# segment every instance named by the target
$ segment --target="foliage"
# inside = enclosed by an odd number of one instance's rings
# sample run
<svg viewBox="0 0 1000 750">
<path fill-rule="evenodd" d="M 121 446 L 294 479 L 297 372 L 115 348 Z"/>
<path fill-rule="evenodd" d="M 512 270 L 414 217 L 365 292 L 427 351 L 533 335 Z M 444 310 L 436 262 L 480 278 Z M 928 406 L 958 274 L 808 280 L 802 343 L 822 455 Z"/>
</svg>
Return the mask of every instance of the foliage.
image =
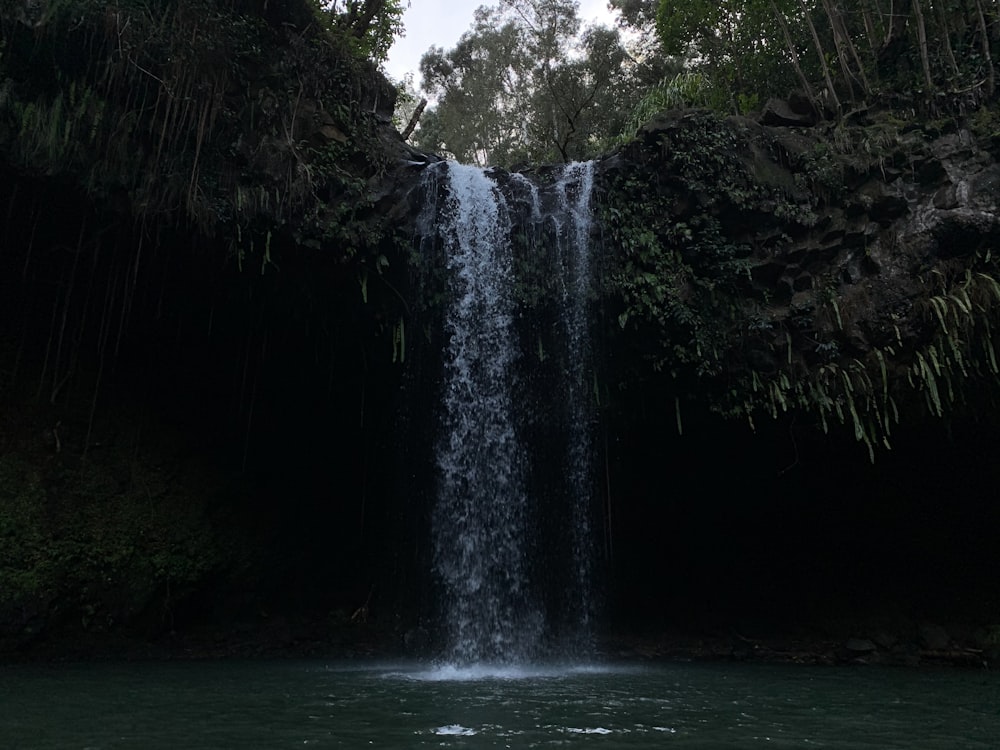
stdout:
<svg viewBox="0 0 1000 750">
<path fill-rule="evenodd" d="M 629 76 L 636 81 L 641 90 L 650 87 L 677 74 L 680 70 L 682 59 L 667 54 L 656 32 L 655 23 L 659 0 L 611 0 L 607 5 L 617 13 L 619 27 L 626 31 L 624 38 L 624 45 L 628 55 Z"/>
<path fill-rule="evenodd" d="M 156 466 L 135 456 L 113 455 L 110 461 L 90 461 L 74 467 L 55 460 L 42 461 L 31 451 L 5 453 L 0 460 L 0 630 L 29 637 L 57 623 L 74 630 L 105 630 L 144 615 L 153 627 L 168 626 L 173 606 L 204 583 L 206 576 L 233 562 L 232 552 L 223 549 L 215 537 L 207 506 L 213 492 L 201 475 Z"/>
<path fill-rule="evenodd" d="M 962 239 L 932 262 L 918 249 L 883 247 L 881 261 L 920 277 L 911 289 L 888 289 L 883 282 L 848 281 L 810 237 L 818 209 L 870 211 L 872 197 L 844 189 L 849 174 L 881 175 L 904 148 L 920 162 L 917 146 L 889 122 L 862 128 L 840 124 L 810 142 L 790 136 L 780 146 L 762 131 L 700 110 L 664 114 L 641 129 L 636 140 L 623 146 L 629 168 L 613 172 L 602 211 L 608 241 L 623 253 L 607 260 L 608 295 L 620 305 L 616 312 L 621 332 L 648 365 L 647 375 L 632 373 L 627 379 L 650 377 L 672 397 L 699 399 L 715 412 L 754 424 L 761 418 L 803 413 L 826 432 L 831 423 L 843 425 L 874 458 L 877 447 L 888 448 L 901 414 L 945 417 L 982 388 L 1000 382 L 997 331 L 1000 326 L 1000 268 L 990 234 Z M 884 312 L 872 312 L 872 295 L 899 295 Z M 806 285 L 793 287 L 791 275 L 780 283 L 777 275 L 790 273 L 810 268 Z M 865 256 L 865 250 L 844 248 L 839 257 Z M 891 231 L 877 241 L 892 243 Z"/>
<path fill-rule="evenodd" d="M 396 88 L 397 95 L 395 108 L 393 114 L 393 124 L 396 129 L 401 132 L 405 129 L 419 104 L 421 98 L 415 86 L 413 73 L 407 73 L 401 81 L 393 81 Z"/>
<path fill-rule="evenodd" d="M 890 449 L 893 426 L 900 422 L 901 403 L 923 402 L 927 413 L 940 418 L 963 403 L 972 384 L 1000 380 L 995 332 L 1000 314 L 1000 272 L 990 252 L 975 257 L 959 278 L 947 278 L 937 269 L 931 275 L 923 308 L 924 322 L 930 326 L 923 343 L 910 351 L 897 331 L 897 342 L 873 348 L 862 357 L 835 356 L 832 360 L 808 369 L 793 358 L 790 346 L 786 366 L 765 375 L 752 371 L 750 387 L 730 402 L 730 415 L 753 419 L 754 412 L 763 412 L 774 418 L 793 409 L 813 413 L 826 433 L 830 420 L 848 426 L 857 441 L 865 445 L 873 462 L 878 445 Z M 844 325 L 835 301 L 830 302 L 839 325 Z"/>
<path fill-rule="evenodd" d="M 706 108 L 718 111 L 724 110 L 728 101 L 728 93 L 718 90 L 711 79 L 700 72 L 688 70 L 662 80 L 648 90 L 633 110 L 631 119 L 626 130 L 621 133 L 618 139 L 619 144 L 626 143 L 633 138 L 636 130 L 665 110 L 692 108 Z"/>
<path fill-rule="evenodd" d="M 344 220 L 354 214 L 339 208 L 340 202 L 357 201 L 365 180 L 384 167 L 370 102 L 380 89 L 375 71 L 348 36 L 364 47 L 365 34 L 400 10 L 397 3 L 384 3 L 360 35 L 362 19 L 346 25 L 344 13 L 334 14 L 324 30 L 315 7 L 306 0 L 288 3 L 269 15 L 210 0 L 174 0 L 152 6 L 127 0 L 113 6 L 88 0 L 51 4 L 41 18 L 26 21 L 10 6 L 3 13 L 4 58 L 0 59 L 0 148 L 7 159 L 29 173 L 66 176 L 78 181 L 95 201 L 113 205 L 127 195 L 129 208 L 142 224 L 193 226 L 207 235 L 222 232 L 239 240 L 234 256 L 267 246 L 266 238 L 293 224 L 301 237 L 313 238 L 349 258 L 359 245 Z M 372 55 L 387 42 L 372 41 Z"/>
<path fill-rule="evenodd" d="M 617 30 L 598 27 L 581 30 L 576 3 L 559 0 L 505 0 L 499 6 L 479 8 L 474 25 L 450 51 L 432 47 L 421 60 L 422 87 L 437 103 L 425 113 L 416 138 L 421 148 L 444 150 L 464 161 L 505 166 L 526 162 L 576 161 L 595 154 L 623 129 L 624 119 L 639 94 L 640 84 L 630 71 L 629 57 Z"/>
<path fill-rule="evenodd" d="M 742 112 L 769 97 L 783 96 L 795 85 L 811 98 L 818 114 L 840 114 L 846 107 L 885 102 L 895 106 L 918 107 L 933 113 L 943 108 L 969 112 L 996 93 L 994 61 L 1000 51 L 1000 37 L 992 31 L 999 21 L 997 4 L 976 0 L 963 4 L 945 4 L 914 0 L 902 4 L 876 0 L 849 0 L 839 3 L 828 0 L 729 0 L 720 3 L 660 0 L 657 15 L 657 31 L 666 53 L 692 55 L 692 65 L 710 76 L 718 87 L 733 89 L 731 111 Z"/>
<path fill-rule="evenodd" d="M 402 17 L 404 8 L 400 0 L 319 0 L 319 7 L 328 20 L 331 29 L 342 33 L 349 41 L 352 47 L 362 58 L 380 63 L 384 62 L 395 38 L 403 33 Z"/>
<path fill-rule="evenodd" d="M 724 0 L 720 2 L 661 2 L 657 18 L 657 27 L 665 53 L 677 56 L 689 56 L 699 61 L 698 66 L 708 73 L 716 90 L 729 92 L 730 96 L 721 110 L 742 113 L 755 108 L 761 87 L 780 85 L 780 81 L 767 79 L 776 71 L 765 63 L 772 55 L 772 47 L 767 38 L 767 27 L 771 20 L 764 4 L 745 0 Z"/>
<path fill-rule="evenodd" d="M 749 248 L 726 234 L 719 216 L 727 211 L 764 198 L 770 191 L 757 185 L 745 164 L 737 157 L 743 145 L 736 134 L 707 112 L 691 112 L 678 125 L 660 133 L 657 143 L 659 169 L 619 174 L 610 186 L 603 218 L 611 243 L 622 251 L 610 274 L 613 294 L 620 295 L 624 306 L 618 317 L 620 326 L 648 327 L 646 355 L 655 370 L 667 370 L 675 379 L 687 370 L 699 377 L 719 375 L 724 362 L 724 351 L 741 317 L 737 298 L 747 277 Z M 678 220 L 678 205 L 684 205 L 685 220 Z M 630 149 L 637 155 L 639 145 Z"/>
</svg>

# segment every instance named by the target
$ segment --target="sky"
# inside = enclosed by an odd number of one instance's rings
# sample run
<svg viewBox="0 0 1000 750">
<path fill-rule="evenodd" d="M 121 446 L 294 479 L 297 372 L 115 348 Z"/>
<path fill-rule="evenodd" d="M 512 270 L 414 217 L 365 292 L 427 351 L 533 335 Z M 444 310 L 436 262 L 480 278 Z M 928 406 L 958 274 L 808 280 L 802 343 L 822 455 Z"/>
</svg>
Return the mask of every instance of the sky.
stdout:
<svg viewBox="0 0 1000 750">
<path fill-rule="evenodd" d="M 403 23 L 406 30 L 405 36 L 397 39 L 390 51 L 384 70 L 396 81 L 402 80 L 407 72 L 413 72 L 415 85 L 420 86 L 419 62 L 422 55 L 433 45 L 449 49 L 454 46 L 461 34 L 470 29 L 475 9 L 481 5 L 496 5 L 496 0 L 410 0 L 410 7 L 404 12 Z M 607 0 L 579 0 L 579 17 L 586 26 L 594 22 L 613 26 L 613 14 L 607 7 Z"/>
</svg>

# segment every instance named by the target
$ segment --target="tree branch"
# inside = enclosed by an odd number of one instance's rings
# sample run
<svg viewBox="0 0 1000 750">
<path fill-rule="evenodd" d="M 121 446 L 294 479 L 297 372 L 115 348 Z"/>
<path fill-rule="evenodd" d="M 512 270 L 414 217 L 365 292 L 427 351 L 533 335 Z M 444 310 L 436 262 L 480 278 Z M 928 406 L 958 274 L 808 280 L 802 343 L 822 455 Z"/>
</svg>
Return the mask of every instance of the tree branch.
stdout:
<svg viewBox="0 0 1000 750">
<path fill-rule="evenodd" d="M 412 133 L 416 126 L 427 104 L 427 98 L 422 98 L 411 116 L 407 125 L 401 134 L 403 141 L 407 140 Z"/>
</svg>

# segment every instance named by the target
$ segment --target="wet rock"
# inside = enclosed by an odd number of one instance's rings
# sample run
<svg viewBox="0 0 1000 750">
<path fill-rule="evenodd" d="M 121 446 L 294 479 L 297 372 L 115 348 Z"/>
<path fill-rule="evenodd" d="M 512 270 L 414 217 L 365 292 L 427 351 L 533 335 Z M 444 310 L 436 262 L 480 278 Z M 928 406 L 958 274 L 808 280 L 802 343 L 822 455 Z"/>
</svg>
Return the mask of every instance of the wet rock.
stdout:
<svg viewBox="0 0 1000 750">
<path fill-rule="evenodd" d="M 880 224 L 887 225 L 894 220 L 906 214 L 909 210 L 909 203 L 907 199 L 901 196 L 895 195 L 883 195 L 873 202 L 869 215 L 872 220 Z"/>
<path fill-rule="evenodd" d="M 851 637 L 844 643 L 844 647 L 848 652 L 863 653 L 868 653 L 877 651 L 878 647 L 874 642 L 868 639 Z"/>
<path fill-rule="evenodd" d="M 969 184 L 969 201 L 981 209 L 995 211 L 1000 193 L 1000 165 L 994 165 L 971 177 Z"/>
<path fill-rule="evenodd" d="M 898 640 L 893 634 L 883 631 L 876 634 L 873 641 L 881 648 L 887 650 L 893 649 L 897 644 Z"/>
<path fill-rule="evenodd" d="M 947 159 L 966 158 L 974 154 L 975 144 L 971 134 L 968 130 L 957 130 L 934 140 L 929 147 L 929 151 L 933 153 L 937 159 Z"/>
<path fill-rule="evenodd" d="M 807 154 L 815 147 L 816 141 L 798 132 L 784 129 L 776 129 L 770 132 L 774 140 L 774 147 L 777 153 L 779 163 L 788 164 L 793 164 L 799 161 L 803 155 Z"/>
<path fill-rule="evenodd" d="M 950 184 L 942 187 L 934 194 L 933 204 L 935 208 L 946 210 L 957 208 L 961 203 L 959 196 L 959 190 L 960 186 L 954 184 Z"/>
<path fill-rule="evenodd" d="M 784 263 L 773 262 L 759 264 L 751 268 L 751 275 L 753 282 L 767 288 L 774 287 L 783 274 L 785 267 Z"/>
<path fill-rule="evenodd" d="M 938 184 L 947 177 L 947 173 L 941 161 L 934 159 L 928 159 L 917 164 L 916 175 L 919 182 L 923 186 Z"/>
<path fill-rule="evenodd" d="M 808 127 L 814 125 L 816 121 L 815 115 L 811 112 L 794 111 L 789 102 L 780 99 L 772 98 L 765 104 L 760 116 L 761 123 L 768 126 L 786 127 L 791 126 L 797 126 Z"/>
<path fill-rule="evenodd" d="M 808 115 L 813 116 L 816 112 L 816 104 L 808 97 L 806 93 L 800 90 L 795 90 L 790 92 L 787 98 L 787 105 L 791 111 L 799 115 Z"/>
<path fill-rule="evenodd" d="M 808 273 L 802 273 L 793 280 L 793 288 L 796 292 L 800 292 L 812 289 L 813 287 L 813 276 Z"/>
<path fill-rule="evenodd" d="M 944 650 L 950 647 L 951 640 L 949 634 L 942 626 L 931 623 L 922 623 L 919 627 L 919 636 L 921 645 L 926 649 L 935 650 Z"/>
<path fill-rule="evenodd" d="M 776 298 L 780 300 L 790 300 L 795 292 L 794 285 L 794 279 L 786 275 L 781 277 L 775 286 L 775 290 Z"/>
</svg>

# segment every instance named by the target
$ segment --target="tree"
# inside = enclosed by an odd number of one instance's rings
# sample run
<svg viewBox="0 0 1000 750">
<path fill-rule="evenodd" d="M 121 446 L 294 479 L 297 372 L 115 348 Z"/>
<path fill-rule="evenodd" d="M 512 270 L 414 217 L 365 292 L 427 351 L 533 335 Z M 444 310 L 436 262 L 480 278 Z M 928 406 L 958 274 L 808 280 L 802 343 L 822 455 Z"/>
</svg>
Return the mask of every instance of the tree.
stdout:
<svg viewBox="0 0 1000 750">
<path fill-rule="evenodd" d="M 728 91 L 730 100 L 729 109 L 734 112 L 744 112 L 756 106 L 762 89 L 777 82 L 786 83 L 789 78 L 786 67 L 776 62 L 785 58 L 777 52 L 783 46 L 778 38 L 771 39 L 774 24 L 770 3 L 763 0 L 661 0 L 656 18 L 657 30 L 666 54 L 689 57 L 695 65 L 705 69 L 718 88 Z"/>
<path fill-rule="evenodd" d="M 794 84 L 815 102 L 817 112 L 843 113 L 842 102 L 858 107 L 878 101 L 920 104 L 933 112 L 942 106 L 965 109 L 995 95 L 994 56 L 998 53 L 995 29 L 1000 27 L 1000 7 L 994 2 L 930 2 L 926 0 L 702 0 L 658 0 L 657 32 L 666 54 L 689 54 L 691 66 L 707 74 L 717 86 L 736 92 L 733 109 L 742 110 L 746 102 L 785 95 Z M 640 19 L 648 11 L 644 0 L 613 0 Z"/>
<path fill-rule="evenodd" d="M 508 166 L 521 162 L 568 161 L 590 157 L 618 133 L 641 88 L 630 71 L 635 70 L 617 29 L 597 27 L 581 31 L 575 0 L 504 0 L 497 6 L 477 9 L 473 28 L 462 36 L 454 49 L 431 48 L 421 60 L 422 87 L 436 103 L 424 115 L 415 139 L 422 148 L 447 151 L 462 161 Z"/>
<path fill-rule="evenodd" d="M 320 7 L 327 14 L 333 29 L 342 33 L 351 40 L 361 55 L 379 63 L 385 62 L 395 37 L 403 34 L 402 16 L 404 8 L 401 0 L 320 0 Z"/>
<path fill-rule="evenodd" d="M 680 70 L 683 58 L 666 54 L 656 28 L 656 19 L 660 0 L 609 0 L 609 6 L 618 13 L 618 26 L 628 32 L 624 45 L 630 59 L 630 76 L 642 87 L 649 88 L 659 85 L 666 79 L 675 76 Z"/>
<path fill-rule="evenodd" d="M 523 145 L 524 115 L 517 110 L 525 107 L 530 95 L 529 83 L 532 67 L 523 38 L 523 29 L 512 21 L 506 20 L 494 9 L 480 7 L 476 12 L 474 29 L 462 36 L 455 48 L 446 53 L 441 47 L 431 48 L 421 59 L 422 89 L 438 102 L 425 113 L 416 139 L 420 147 L 447 151 L 460 160 L 475 163 L 506 163 L 517 157 L 519 145 Z"/>
</svg>

